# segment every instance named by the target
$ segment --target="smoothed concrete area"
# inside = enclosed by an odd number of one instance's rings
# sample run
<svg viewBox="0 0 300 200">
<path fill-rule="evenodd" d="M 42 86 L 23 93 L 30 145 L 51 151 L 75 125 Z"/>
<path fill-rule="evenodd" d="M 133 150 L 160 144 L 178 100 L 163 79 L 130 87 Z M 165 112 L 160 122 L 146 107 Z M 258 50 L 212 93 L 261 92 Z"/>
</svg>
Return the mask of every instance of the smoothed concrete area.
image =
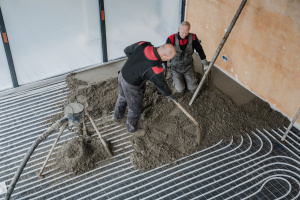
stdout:
<svg viewBox="0 0 300 200">
<path fill-rule="evenodd" d="M 230 97 L 236 105 L 242 105 L 247 103 L 251 101 L 251 100 L 256 96 L 238 83 L 225 74 L 220 70 L 218 68 L 214 67 L 211 72 L 212 74 L 212 80 L 214 85 L 223 93 Z"/>
<path fill-rule="evenodd" d="M 113 78 L 118 76 L 118 70 L 119 72 L 126 61 L 126 59 L 124 60 L 115 62 L 105 65 L 95 68 L 77 73 L 74 77 L 80 80 L 85 81 L 89 83 L 97 83 L 97 82 L 106 80 L 110 78 Z"/>
<path fill-rule="evenodd" d="M 216 87 L 223 93 L 230 97 L 235 104 L 237 105 L 241 105 L 247 103 L 252 100 L 255 96 L 254 94 L 245 88 L 237 82 L 220 70 L 216 67 L 213 67 L 211 71 L 211 80 Z M 204 74 L 201 61 L 198 55 L 199 54 L 194 53 L 193 57 L 194 61 L 195 71 L 200 73 L 203 77 Z"/>
</svg>

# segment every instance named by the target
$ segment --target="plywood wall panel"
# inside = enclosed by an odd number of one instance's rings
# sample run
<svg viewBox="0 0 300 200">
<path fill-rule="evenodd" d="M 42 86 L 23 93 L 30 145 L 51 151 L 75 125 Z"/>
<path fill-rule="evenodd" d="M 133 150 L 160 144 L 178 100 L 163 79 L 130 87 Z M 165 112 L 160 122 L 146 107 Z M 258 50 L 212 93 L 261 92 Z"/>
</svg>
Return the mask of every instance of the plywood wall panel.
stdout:
<svg viewBox="0 0 300 200">
<path fill-rule="evenodd" d="M 242 12 L 218 58 L 216 64 L 227 72 L 246 87 L 267 101 L 273 106 L 292 119 L 300 105 L 300 0 L 248 0 Z M 239 6 L 242 1 L 232 0 L 187 0 L 186 18 L 191 24 L 191 32 L 196 33 L 201 40 L 204 49 L 208 59 L 212 58 L 220 43 Z M 226 56 L 228 61 L 223 60 L 221 56 Z"/>
</svg>

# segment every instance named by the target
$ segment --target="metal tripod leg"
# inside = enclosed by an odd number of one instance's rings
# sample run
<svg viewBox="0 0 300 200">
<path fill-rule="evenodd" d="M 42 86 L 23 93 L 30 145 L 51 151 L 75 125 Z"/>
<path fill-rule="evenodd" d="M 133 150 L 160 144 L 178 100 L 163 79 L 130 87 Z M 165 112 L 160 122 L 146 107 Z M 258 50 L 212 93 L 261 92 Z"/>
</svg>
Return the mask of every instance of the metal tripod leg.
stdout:
<svg viewBox="0 0 300 200">
<path fill-rule="evenodd" d="M 113 157 L 113 155 L 109 149 L 108 145 L 107 144 L 103 138 L 102 137 L 93 119 L 86 110 L 86 113 L 91 123 L 99 137 L 101 142 L 103 145 L 106 151 L 110 157 Z"/>
<path fill-rule="evenodd" d="M 67 126 L 67 124 L 64 124 L 61 128 L 59 133 L 49 153 L 40 171 L 38 175 L 40 178 L 43 178 L 42 174 L 47 163 L 57 143 L 61 135 L 66 128 Z"/>
</svg>

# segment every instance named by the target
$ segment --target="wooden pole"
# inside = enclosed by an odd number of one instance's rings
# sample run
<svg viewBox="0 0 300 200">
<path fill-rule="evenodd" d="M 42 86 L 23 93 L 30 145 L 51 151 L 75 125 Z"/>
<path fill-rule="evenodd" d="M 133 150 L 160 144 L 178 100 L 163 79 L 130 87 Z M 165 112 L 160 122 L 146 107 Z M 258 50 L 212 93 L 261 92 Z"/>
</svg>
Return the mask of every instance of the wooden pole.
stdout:
<svg viewBox="0 0 300 200">
<path fill-rule="evenodd" d="M 287 136 L 287 135 L 292 127 L 294 123 L 297 119 L 300 113 L 300 108 L 299 106 L 297 113 L 296 114 L 292 120 L 290 124 L 285 133 L 281 139 L 281 141 L 284 141 Z"/>
<path fill-rule="evenodd" d="M 175 101 L 173 101 L 185 114 L 187 117 L 191 119 L 196 126 L 199 126 L 199 123 L 185 110 L 180 104 Z"/>
<path fill-rule="evenodd" d="M 191 119 L 196 126 L 197 142 L 199 146 L 202 143 L 204 136 L 202 125 L 197 122 L 187 111 L 187 110 L 184 109 L 180 104 L 173 100 L 173 101 L 184 113 L 189 119 Z"/>
<path fill-rule="evenodd" d="M 192 98 L 189 103 L 189 105 L 193 105 L 192 104 L 195 98 L 199 92 L 203 85 L 205 81 L 205 80 L 209 73 L 216 60 L 224 45 L 235 24 L 243 8 L 247 1 L 248 0 L 243 0 L 234 17 L 231 23 L 222 40 L 214 56 L 209 65 L 209 66 L 201 80 Z"/>
</svg>

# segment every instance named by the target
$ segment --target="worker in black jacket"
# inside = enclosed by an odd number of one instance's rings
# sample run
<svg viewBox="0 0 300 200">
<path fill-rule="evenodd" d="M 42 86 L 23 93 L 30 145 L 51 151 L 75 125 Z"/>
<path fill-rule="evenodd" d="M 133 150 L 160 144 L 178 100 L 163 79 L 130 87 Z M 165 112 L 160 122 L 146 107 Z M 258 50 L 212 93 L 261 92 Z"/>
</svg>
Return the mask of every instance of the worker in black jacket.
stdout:
<svg viewBox="0 0 300 200">
<path fill-rule="evenodd" d="M 186 88 L 193 93 L 197 86 L 197 79 L 195 73 L 193 62 L 193 58 L 192 56 L 195 49 L 198 54 L 202 62 L 205 71 L 208 67 L 209 63 L 206 59 L 206 56 L 200 43 L 196 35 L 197 34 L 189 33 L 190 29 L 190 23 L 186 21 L 183 21 L 178 29 L 178 33 L 170 35 L 167 39 L 166 43 L 173 45 L 176 51 L 175 57 L 171 59 L 170 64 L 170 69 L 172 76 L 173 80 L 173 84 L 177 92 L 183 94 Z M 166 68 L 166 62 L 164 62 L 164 68 Z"/>
<path fill-rule="evenodd" d="M 162 67 L 162 61 L 167 61 L 175 56 L 175 50 L 172 44 L 166 44 L 158 48 L 156 48 L 149 42 L 144 41 L 135 43 L 129 46 L 124 49 L 125 54 L 128 56 L 128 59 L 122 68 L 118 76 L 119 95 L 115 106 L 114 117 L 114 121 L 120 121 L 124 116 L 127 105 L 128 105 L 127 123 L 127 132 L 133 133 L 137 131 L 137 127 L 139 118 L 142 111 L 142 104 L 147 80 L 153 82 L 161 93 L 169 98 L 169 99 L 177 101 L 172 95 L 172 93 L 164 79 L 164 71 Z"/>
</svg>

